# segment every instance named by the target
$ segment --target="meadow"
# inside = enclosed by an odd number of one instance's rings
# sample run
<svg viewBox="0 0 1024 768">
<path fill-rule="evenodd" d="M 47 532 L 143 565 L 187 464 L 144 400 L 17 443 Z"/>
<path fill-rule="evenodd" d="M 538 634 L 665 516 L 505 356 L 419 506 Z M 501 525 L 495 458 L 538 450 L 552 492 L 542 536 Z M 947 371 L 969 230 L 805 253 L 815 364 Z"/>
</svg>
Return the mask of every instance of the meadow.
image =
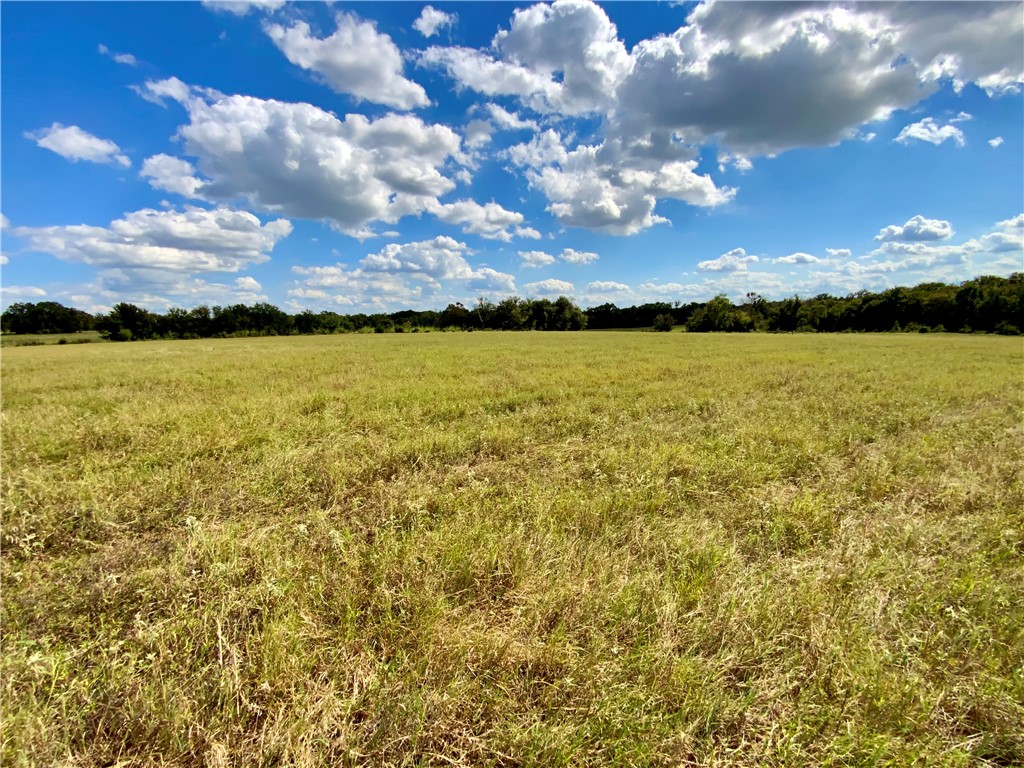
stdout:
<svg viewBox="0 0 1024 768">
<path fill-rule="evenodd" d="M 1019 338 L 935 334 L 825 335 L 480 332 L 236 339 L 5 348 L 2 369 L 2 765 L 7 766 L 889 766 L 1024 765 L 1024 349 Z"/>
<path fill-rule="evenodd" d="M 0 347 L 35 346 L 54 344 L 58 345 L 92 343 L 105 341 L 99 331 L 90 330 L 67 333 L 28 333 L 16 334 L 6 333 L 0 334 Z"/>
</svg>

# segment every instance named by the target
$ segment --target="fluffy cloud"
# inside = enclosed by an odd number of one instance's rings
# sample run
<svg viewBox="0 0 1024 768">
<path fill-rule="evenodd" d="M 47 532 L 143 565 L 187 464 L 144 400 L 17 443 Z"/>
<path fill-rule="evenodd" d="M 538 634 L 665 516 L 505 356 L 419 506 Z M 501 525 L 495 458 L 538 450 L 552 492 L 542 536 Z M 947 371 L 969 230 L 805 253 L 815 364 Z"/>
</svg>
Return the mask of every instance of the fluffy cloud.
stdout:
<svg viewBox="0 0 1024 768">
<path fill-rule="evenodd" d="M 1004 143 L 1004 140 L 1000 135 L 989 140 L 988 143 L 991 147 L 996 148 L 1000 146 Z"/>
<path fill-rule="evenodd" d="M 860 127 L 918 103 L 948 79 L 958 88 L 971 81 L 993 94 L 1014 90 L 1024 78 L 1024 54 L 1019 43 L 1024 21 L 1015 3 L 956 3 L 937 8 L 916 4 L 860 4 L 708 2 L 697 5 L 683 26 L 671 34 L 641 41 L 628 53 L 602 9 L 586 0 L 560 0 L 515 11 L 508 29 L 498 31 L 488 52 L 464 48 L 430 48 L 420 63 L 440 67 L 463 86 L 488 95 L 511 95 L 533 110 L 566 114 L 600 113 L 607 117 L 606 133 L 628 144 L 658 143 L 660 135 L 678 134 L 686 144 L 709 140 L 745 159 L 736 167 L 745 167 L 749 156 L 775 153 L 800 146 L 824 146 L 857 136 Z"/>
<path fill-rule="evenodd" d="M 292 299 L 311 299 L 349 306 L 364 305 L 378 308 L 423 304 L 438 296 L 446 284 L 459 288 L 508 294 L 515 291 L 514 276 L 488 268 L 473 268 L 464 257 L 471 252 L 466 244 L 447 237 L 438 237 L 431 240 L 384 246 L 379 252 L 365 256 L 354 270 L 339 264 L 330 266 L 292 267 L 295 273 L 305 278 L 300 286 L 288 291 Z"/>
<path fill-rule="evenodd" d="M 544 192 L 550 203 L 548 209 L 562 224 L 600 230 L 611 234 L 630 235 L 667 220 L 654 214 L 657 198 L 675 198 L 696 206 L 716 206 L 733 198 L 736 190 L 717 188 L 709 176 L 695 174 L 696 161 L 686 160 L 663 162 L 625 156 L 615 148 L 606 146 L 580 146 L 570 152 L 562 147 L 554 131 L 547 131 L 525 144 L 512 147 L 506 153 L 515 165 L 529 165 L 525 172 L 530 185 Z"/>
<path fill-rule="evenodd" d="M 292 267 L 295 273 L 305 278 L 300 286 L 286 291 L 298 307 L 308 306 L 309 301 L 323 302 L 353 310 L 357 308 L 365 308 L 380 311 L 426 305 L 429 294 L 422 283 L 410 282 L 401 275 L 389 273 L 365 273 L 360 270 L 348 271 L 341 265 L 322 267 Z"/>
<path fill-rule="evenodd" d="M 321 75 L 335 92 L 351 94 L 357 98 L 404 110 L 428 106 L 430 102 L 423 87 L 403 76 L 403 63 L 401 53 L 390 37 L 378 31 L 372 22 L 362 21 L 352 14 L 341 13 L 336 17 L 337 29 L 331 36 L 324 38 L 315 37 L 307 23 L 299 21 L 289 28 L 276 24 L 267 24 L 264 29 L 269 37 L 293 64 Z"/>
<path fill-rule="evenodd" d="M 250 276 L 244 276 L 235 279 L 234 284 L 236 288 L 243 291 L 247 291 L 255 293 L 262 290 L 261 284 L 256 280 Z"/>
<path fill-rule="evenodd" d="M 584 306 L 594 306 L 607 303 L 623 303 L 635 301 L 637 295 L 629 285 L 615 281 L 593 281 L 587 284 L 585 294 L 579 298 Z"/>
<path fill-rule="evenodd" d="M 186 104 L 194 92 L 198 95 L 204 92 L 208 94 L 211 99 L 220 98 L 224 95 L 211 89 L 192 88 L 178 78 L 172 77 L 159 80 L 148 80 L 143 86 L 133 85 L 131 89 L 145 100 L 163 107 L 167 107 L 167 99 Z"/>
<path fill-rule="evenodd" d="M 103 306 L 125 301 L 163 312 L 173 306 L 221 305 L 241 303 L 250 304 L 268 300 L 259 283 L 250 277 L 237 278 L 231 283 L 220 283 L 164 270 L 129 269 L 115 269 L 103 271 L 94 285 L 84 286 L 92 293 L 75 299 L 76 305 L 89 304 Z"/>
<path fill-rule="evenodd" d="M 905 229 L 898 227 L 886 227 L 875 240 L 883 240 L 879 247 L 858 261 L 848 262 L 839 266 L 835 273 L 858 279 L 874 276 L 892 276 L 892 280 L 901 284 L 910 284 L 920 279 L 957 281 L 979 274 L 1018 271 L 1024 251 L 1024 213 L 1014 218 L 996 223 L 993 230 L 981 236 L 959 244 L 936 243 L 940 239 L 946 239 L 953 234 L 947 222 L 933 222 L 926 220 L 912 228 L 911 239 L 905 236 L 898 238 L 882 237 L 887 231 Z M 926 233 L 928 237 L 918 237 L 920 229 Z M 943 233 L 941 238 L 934 235 Z"/>
<path fill-rule="evenodd" d="M 490 143 L 494 132 L 494 128 L 492 124 L 485 120 L 472 120 L 465 125 L 464 132 L 467 146 L 472 149 L 476 149 Z"/>
<path fill-rule="evenodd" d="M 537 73 L 527 67 L 512 63 L 497 61 L 487 54 L 472 48 L 458 47 L 440 47 L 434 46 L 421 53 L 419 60 L 420 65 L 442 68 L 461 85 L 488 96 L 513 95 L 520 97 L 526 104 L 551 112 L 550 103 L 555 100 L 561 86 L 548 76 Z"/>
<path fill-rule="evenodd" d="M 284 6 L 286 0 L 202 0 L 203 6 L 215 11 L 229 13 L 238 16 L 243 16 L 254 10 L 274 11 Z"/>
<path fill-rule="evenodd" d="M 654 297 L 661 301 L 670 296 L 674 297 L 691 295 L 700 290 L 698 286 L 681 284 L 676 282 L 662 283 L 646 282 L 639 285 L 637 289 L 641 296 Z"/>
<path fill-rule="evenodd" d="M 251 213 L 223 208 L 208 210 L 190 208 L 183 211 L 145 209 L 129 213 L 105 227 L 82 225 L 39 227 L 16 227 L 11 231 L 14 236 L 27 239 L 30 250 L 48 253 L 60 258 L 109 269 L 138 269 L 184 273 L 207 272 L 236 272 L 251 265 L 266 261 L 275 245 L 292 231 L 292 224 L 283 218 L 263 224 Z"/>
<path fill-rule="evenodd" d="M 950 222 L 943 220 L 935 220 L 927 219 L 920 215 L 916 215 L 903 225 L 890 225 L 882 229 L 874 239 L 881 242 L 892 241 L 931 241 L 948 239 L 955 233 Z"/>
<path fill-rule="evenodd" d="M 377 221 L 394 222 L 406 215 L 417 215 L 429 210 L 440 210 L 454 220 L 462 213 L 468 222 L 472 216 L 460 207 L 440 209 L 437 197 L 455 188 L 455 182 L 444 173 L 448 161 L 461 156 L 461 137 L 447 126 L 426 124 L 416 116 L 390 114 L 372 121 L 355 113 L 341 119 L 310 104 L 283 102 L 236 95 L 228 96 L 185 86 L 184 94 L 178 82 L 147 82 L 145 92 L 173 97 L 187 109 L 190 122 L 179 129 L 186 154 L 197 158 L 198 183 L 193 183 L 186 167 L 161 158 L 162 176 L 154 163 L 149 177 L 162 188 L 193 189 L 196 196 L 212 200 L 247 199 L 253 206 L 301 218 L 329 220 L 341 230 L 369 236 L 368 224 Z M 499 212 L 489 207 L 480 218 L 492 222 Z"/>
<path fill-rule="evenodd" d="M 961 147 L 965 145 L 965 139 L 963 131 L 951 122 L 941 125 L 933 118 L 928 117 L 916 123 L 909 124 L 903 128 L 894 141 L 903 145 L 915 140 L 938 145 L 948 140 Z"/>
<path fill-rule="evenodd" d="M 744 156 L 774 153 L 799 146 L 825 146 L 853 136 L 856 127 L 916 103 L 924 92 L 913 66 L 892 67 L 900 52 L 895 34 L 880 14 L 869 9 L 859 12 L 813 3 L 760 4 L 740 3 L 709 3 L 698 6 L 690 16 L 690 24 L 667 36 L 641 42 L 634 51 L 635 67 L 618 92 L 622 129 L 627 135 L 642 136 L 653 128 L 677 131 L 692 143 L 716 136 L 720 145 Z"/>
<path fill-rule="evenodd" d="M 292 104 L 240 96 L 226 96 L 190 88 L 184 96 L 178 83 L 147 83 L 147 90 L 179 99 L 189 112 L 190 122 L 179 130 L 186 152 L 198 158 L 198 167 L 205 179 L 198 176 L 190 162 L 160 154 L 146 160 L 142 174 L 157 188 L 210 200 L 224 200 L 244 197 L 254 205 L 298 217 L 330 220 L 344 231 L 358 238 L 375 236 L 367 225 L 375 221 L 394 222 L 404 216 L 429 212 L 443 222 L 462 226 L 464 232 L 509 242 L 513 237 L 539 238 L 539 232 L 524 225 L 524 217 L 493 202 L 481 204 L 469 199 L 442 204 L 437 198 L 455 187 L 455 182 L 443 173 L 449 160 L 462 157 L 460 136 L 445 126 L 427 124 L 415 116 L 390 114 L 373 121 L 353 113 L 342 120 L 309 104 Z"/>
<path fill-rule="evenodd" d="M 747 158 L 740 155 L 735 155 L 725 152 L 720 152 L 717 158 L 719 171 L 724 173 L 729 165 L 743 174 L 753 169 L 753 163 Z"/>
<path fill-rule="evenodd" d="M 539 3 L 529 8 L 515 10 L 509 30 L 498 31 L 492 44 L 505 61 L 515 62 L 549 77 L 558 76 L 559 91 L 553 103 L 562 114 L 578 114 L 605 108 L 609 99 L 632 68 L 633 62 L 617 35 L 617 30 L 600 7 L 585 0 L 558 0 L 550 5 Z"/>
<path fill-rule="evenodd" d="M 698 263 L 697 268 L 702 271 L 722 272 L 735 271 L 745 271 L 749 268 L 747 265 L 758 261 L 760 259 L 755 255 L 747 255 L 743 248 L 736 248 L 720 256 L 716 259 L 702 261 Z"/>
<path fill-rule="evenodd" d="M 820 263 L 826 260 L 802 252 L 797 252 L 770 260 L 776 264 L 794 265 L 797 264 L 811 264 Z"/>
<path fill-rule="evenodd" d="M 35 141 L 38 145 L 74 162 L 81 160 L 97 163 L 114 164 L 127 168 L 131 166 L 131 161 L 113 141 L 99 138 L 83 130 L 77 126 L 66 126 L 55 122 L 50 127 L 31 132 L 25 132 L 25 137 Z"/>
<path fill-rule="evenodd" d="M 979 238 L 979 242 L 986 251 L 992 253 L 1016 253 L 1024 258 L 1024 213 L 1010 219 L 996 223 L 997 229 Z M 1018 267 L 1022 263 L 1018 259 L 1017 263 Z"/>
<path fill-rule="evenodd" d="M 523 286 L 527 294 L 531 296 L 537 295 L 546 296 L 571 295 L 575 289 L 573 284 L 566 281 L 554 279 L 548 279 L 540 281 L 528 283 Z"/>
<path fill-rule="evenodd" d="M 163 154 L 157 154 L 146 159 L 140 172 L 140 177 L 148 179 L 151 186 L 158 189 L 178 194 L 188 198 L 195 198 L 203 182 L 195 176 L 195 168 L 189 162 Z"/>
<path fill-rule="evenodd" d="M 632 60 L 617 35 L 617 30 L 600 7 L 586 0 L 558 0 L 550 5 L 541 3 L 515 11 L 509 29 L 499 31 L 491 42 L 494 55 L 466 48 L 430 48 L 422 54 L 421 63 L 442 68 L 462 85 L 487 95 L 510 95 L 519 97 L 530 107 L 540 111 L 573 115 L 606 110 L 611 106 L 615 91 L 632 66 Z"/>
<path fill-rule="evenodd" d="M 524 268 L 538 268 L 550 265 L 554 263 L 556 259 L 554 256 L 542 251 L 529 251 L 525 252 L 521 251 L 518 254 L 520 261 L 520 266 Z"/>
<path fill-rule="evenodd" d="M 901 243 L 891 242 L 869 255 L 871 260 L 863 262 L 849 262 L 840 266 L 839 271 L 853 276 L 917 271 L 943 265 L 959 265 L 965 263 L 968 257 L 983 250 L 981 244 L 975 239 L 960 245 L 936 245 L 925 243 Z"/>
<path fill-rule="evenodd" d="M 457 15 L 443 12 L 428 5 L 422 9 L 420 16 L 413 22 L 413 27 L 425 37 L 429 38 L 437 34 L 440 28 L 453 26 L 457 20 Z"/>
<path fill-rule="evenodd" d="M 852 257 L 852 250 L 843 248 L 838 249 L 832 248 L 826 248 L 825 250 L 829 257 L 835 259 L 847 258 L 847 259 Z"/>
<path fill-rule="evenodd" d="M 103 55 L 107 56 L 117 63 L 133 67 L 138 65 L 138 61 L 136 57 L 131 54 L 113 52 L 105 44 L 99 44 L 98 48 L 98 52 Z"/>
<path fill-rule="evenodd" d="M 899 3 L 883 7 L 889 22 L 898 31 L 901 50 L 917 67 L 923 81 L 949 79 L 958 90 L 967 82 L 975 82 L 991 95 L 1016 91 L 1024 80 L 1024 49 L 1020 42 L 1024 24 L 1019 2 L 993 2 L 989 3 L 956 3 L 936 5 L 923 5 Z"/>
<path fill-rule="evenodd" d="M 935 90 L 939 80 L 972 81 L 993 91 L 1013 88 L 1024 72 L 1024 56 L 1019 42 L 1024 23 L 1017 4 L 949 4 L 936 14 L 931 6 L 875 4 L 763 3 L 702 3 L 689 15 L 689 24 L 671 35 L 641 42 L 633 52 L 637 65 L 619 89 L 619 107 L 632 134 L 642 135 L 644 125 L 681 131 L 689 142 L 717 136 L 719 144 L 744 154 L 768 154 L 799 146 L 825 146 L 854 136 L 858 127 L 914 105 Z M 664 93 L 682 94 L 680 98 L 664 99 Z"/>
<path fill-rule="evenodd" d="M 535 131 L 539 129 L 536 121 L 524 119 L 518 115 L 513 113 L 494 103 L 488 103 L 487 109 L 494 123 L 500 128 L 504 130 L 522 130 L 526 129 Z"/>
<path fill-rule="evenodd" d="M 592 263 L 600 258 L 597 253 L 589 252 L 583 252 L 570 248 L 565 248 L 559 256 L 560 260 L 567 263 L 575 265 L 584 265 Z"/>
<path fill-rule="evenodd" d="M 34 299 L 47 296 L 47 292 L 43 289 L 35 286 L 3 285 L 2 292 L 5 303 L 11 299 Z"/>
<path fill-rule="evenodd" d="M 998 222 L 997 226 L 1004 229 L 1013 230 L 1024 230 L 1024 212 L 1010 219 Z"/>
<path fill-rule="evenodd" d="M 462 225 L 464 233 L 475 234 L 487 239 L 494 239 L 508 242 L 515 236 L 535 238 L 540 235 L 534 230 L 520 226 L 524 219 L 522 214 L 510 211 L 493 202 L 482 205 L 470 199 L 464 199 L 448 204 L 432 203 L 426 209 L 443 222 Z"/>
</svg>

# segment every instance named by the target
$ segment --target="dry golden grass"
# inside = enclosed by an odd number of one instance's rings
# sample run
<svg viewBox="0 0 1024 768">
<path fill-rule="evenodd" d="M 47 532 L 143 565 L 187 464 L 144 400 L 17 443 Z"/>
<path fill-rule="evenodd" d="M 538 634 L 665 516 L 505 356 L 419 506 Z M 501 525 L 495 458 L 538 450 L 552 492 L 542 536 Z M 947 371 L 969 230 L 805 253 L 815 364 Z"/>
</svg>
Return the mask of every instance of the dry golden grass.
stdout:
<svg viewBox="0 0 1024 768">
<path fill-rule="evenodd" d="M 539 765 L 570 766 L 1024 765 L 1024 473 L 1022 469 L 1022 347 L 1019 339 L 943 336 L 705 336 L 693 334 L 518 334 L 478 333 L 220 340 L 8 349 L 3 353 L 3 766 Z"/>
</svg>

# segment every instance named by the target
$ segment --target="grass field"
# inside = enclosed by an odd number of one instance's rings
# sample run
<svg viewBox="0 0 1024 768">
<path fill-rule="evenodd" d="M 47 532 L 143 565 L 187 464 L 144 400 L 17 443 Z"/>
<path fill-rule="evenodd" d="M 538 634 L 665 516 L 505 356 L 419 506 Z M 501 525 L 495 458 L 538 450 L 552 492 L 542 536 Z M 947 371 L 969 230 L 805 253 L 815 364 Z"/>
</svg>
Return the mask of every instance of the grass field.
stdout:
<svg viewBox="0 0 1024 768">
<path fill-rule="evenodd" d="M 3 351 L 3 766 L 562 766 L 964 766 L 1024 764 L 1024 351 L 1020 339 L 945 335 L 717 335 L 589 333 L 363 335 L 38 347 Z"/>
<path fill-rule="evenodd" d="M 0 346 L 5 347 L 30 346 L 37 346 L 55 344 L 79 344 L 106 341 L 101 336 L 99 331 L 81 331 L 73 333 L 34 334 L 0 334 Z"/>
</svg>

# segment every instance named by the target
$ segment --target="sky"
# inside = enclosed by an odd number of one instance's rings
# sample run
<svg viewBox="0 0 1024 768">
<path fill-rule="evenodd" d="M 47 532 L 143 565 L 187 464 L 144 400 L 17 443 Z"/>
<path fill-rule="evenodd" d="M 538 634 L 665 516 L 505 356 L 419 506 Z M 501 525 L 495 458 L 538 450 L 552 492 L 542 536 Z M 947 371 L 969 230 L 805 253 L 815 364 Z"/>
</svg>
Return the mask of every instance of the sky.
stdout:
<svg viewBox="0 0 1024 768">
<path fill-rule="evenodd" d="M 769 298 L 851 292 L 1024 271 L 1024 3 L 613 2 L 297 3 L 269 2 L 78 3 L 4 2 L 0 5 L 0 275 L 3 303 L 51 300 L 99 313 L 124 300 L 151 309 L 268 301 L 290 311 L 372 312 L 443 308 L 451 302 L 569 296 L 582 306 L 706 300 L 723 292 L 736 302 L 752 291 Z"/>
</svg>

